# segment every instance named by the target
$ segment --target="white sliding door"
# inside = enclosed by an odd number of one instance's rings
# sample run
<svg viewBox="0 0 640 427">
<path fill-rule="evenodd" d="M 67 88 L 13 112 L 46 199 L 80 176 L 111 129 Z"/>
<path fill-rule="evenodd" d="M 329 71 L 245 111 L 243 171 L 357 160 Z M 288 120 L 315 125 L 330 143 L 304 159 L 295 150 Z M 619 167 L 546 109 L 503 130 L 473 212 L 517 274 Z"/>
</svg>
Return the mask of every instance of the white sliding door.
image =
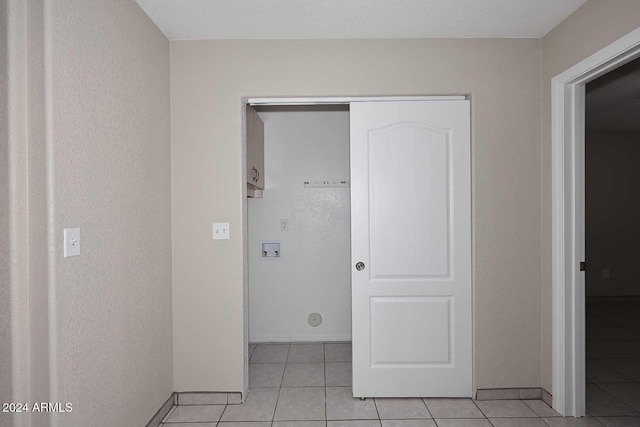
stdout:
<svg viewBox="0 0 640 427">
<path fill-rule="evenodd" d="M 380 102 L 355 102 L 350 104 L 352 263 L 353 391 L 355 397 L 470 397 L 472 388 L 471 271 L 470 103 L 466 100 L 440 100 L 434 101 Z"/>
</svg>

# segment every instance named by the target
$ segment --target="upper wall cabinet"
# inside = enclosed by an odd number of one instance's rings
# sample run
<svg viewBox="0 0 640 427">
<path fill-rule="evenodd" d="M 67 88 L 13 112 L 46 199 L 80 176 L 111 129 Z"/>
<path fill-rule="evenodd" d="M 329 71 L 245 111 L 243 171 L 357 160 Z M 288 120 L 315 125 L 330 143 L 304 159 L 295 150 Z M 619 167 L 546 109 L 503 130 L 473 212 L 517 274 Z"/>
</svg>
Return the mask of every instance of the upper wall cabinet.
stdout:
<svg viewBox="0 0 640 427">
<path fill-rule="evenodd" d="M 262 191 L 264 187 L 264 124 L 253 107 L 247 106 L 246 116 L 247 136 L 247 191 L 248 197 L 262 197 Z"/>
</svg>

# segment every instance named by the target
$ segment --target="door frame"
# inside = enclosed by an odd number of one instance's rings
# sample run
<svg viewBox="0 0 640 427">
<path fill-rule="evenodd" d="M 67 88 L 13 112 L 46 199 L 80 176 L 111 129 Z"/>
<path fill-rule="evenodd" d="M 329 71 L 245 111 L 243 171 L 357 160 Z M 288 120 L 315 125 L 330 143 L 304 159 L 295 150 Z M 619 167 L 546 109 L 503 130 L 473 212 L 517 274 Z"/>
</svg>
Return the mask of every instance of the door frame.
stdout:
<svg viewBox="0 0 640 427">
<path fill-rule="evenodd" d="M 584 204 L 585 84 L 635 59 L 640 57 L 640 27 L 605 47 L 552 79 L 552 235 L 553 345 L 553 408 L 563 416 L 585 416 L 586 377 L 585 372 L 585 277 L 579 270 L 579 263 L 584 260 L 585 237 Z"/>
<path fill-rule="evenodd" d="M 412 101 L 455 100 L 471 100 L 471 95 L 443 95 L 423 96 L 417 95 L 415 96 L 357 96 L 353 97 L 345 96 L 291 97 L 241 97 L 241 129 L 242 141 L 241 145 L 242 165 L 242 212 L 243 228 L 242 251 L 243 281 L 243 327 L 244 335 L 243 339 L 244 367 L 244 388 L 241 399 L 243 403 L 247 395 L 249 386 L 248 372 L 249 318 L 249 292 L 248 237 L 248 213 L 246 177 L 247 169 L 247 157 L 246 106 L 266 106 L 341 105 L 357 102 Z M 471 278 L 473 285 L 474 272 L 472 267 Z M 472 231 L 472 252 L 474 246 Z M 472 332 L 473 330 L 473 313 L 472 315 Z M 473 348 L 473 331 L 472 333 L 472 350 Z M 472 364 L 472 378 L 473 376 L 473 362 Z M 473 231 L 473 222 L 471 226 Z"/>
</svg>

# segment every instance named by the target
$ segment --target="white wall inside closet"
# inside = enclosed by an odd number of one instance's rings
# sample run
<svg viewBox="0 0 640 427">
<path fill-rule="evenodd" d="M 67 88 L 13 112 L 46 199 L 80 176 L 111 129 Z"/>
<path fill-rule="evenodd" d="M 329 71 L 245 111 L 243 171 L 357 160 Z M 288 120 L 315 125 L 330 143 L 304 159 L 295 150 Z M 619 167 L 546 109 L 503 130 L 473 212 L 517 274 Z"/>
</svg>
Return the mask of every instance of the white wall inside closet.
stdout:
<svg viewBox="0 0 640 427">
<path fill-rule="evenodd" d="M 253 342 L 282 341 L 349 340 L 351 336 L 350 254 L 350 199 L 348 187 L 304 188 L 304 181 L 349 180 L 349 112 L 346 106 L 283 107 L 263 107 L 258 110 L 265 126 L 265 189 L 263 199 L 248 199 L 249 299 L 249 340 Z M 262 242 L 281 242 L 281 256 L 277 259 L 261 259 L 261 246 Z M 323 321 L 319 327 L 309 326 L 308 315 L 314 312 L 321 313 Z M 288 220 L 288 231 L 281 231 L 281 220 Z"/>
</svg>

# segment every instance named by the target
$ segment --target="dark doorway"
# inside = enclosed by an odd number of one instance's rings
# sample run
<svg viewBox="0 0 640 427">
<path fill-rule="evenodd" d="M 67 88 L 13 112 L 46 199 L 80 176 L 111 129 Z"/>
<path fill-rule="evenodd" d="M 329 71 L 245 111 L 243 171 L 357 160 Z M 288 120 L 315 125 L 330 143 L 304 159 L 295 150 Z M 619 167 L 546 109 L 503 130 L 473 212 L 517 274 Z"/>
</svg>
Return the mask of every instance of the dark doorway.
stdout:
<svg viewBox="0 0 640 427">
<path fill-rule="evenodd" d="M 586 410 L 589 415 L 597 416 L 607 423 L 607 417 L 633 417 L 628 421 L 640 423 L 640 394 L 640 58 L 586 84 L 585 159 L 586 343 Z"/>
</svg>

